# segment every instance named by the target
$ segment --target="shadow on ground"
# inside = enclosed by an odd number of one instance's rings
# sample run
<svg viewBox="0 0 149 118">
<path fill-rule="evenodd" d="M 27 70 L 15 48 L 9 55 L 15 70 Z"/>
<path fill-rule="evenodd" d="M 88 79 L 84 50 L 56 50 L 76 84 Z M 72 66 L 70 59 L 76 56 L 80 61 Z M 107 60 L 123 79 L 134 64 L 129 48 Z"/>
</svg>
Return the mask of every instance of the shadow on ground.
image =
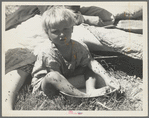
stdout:
<svg viewBox="0 0 149 118">
<path fill-rule="evenodd" d="M 134 75 L 138 77 L 142 78 L 143 74 L 142 76 L 143 72 L 143 62 L 142 60 L 134 59 L 132 58 L 119 53 L 111 52 L 94 52 L 95 55 L 96 53 L 96 57 L 101 56 L 105 57 L 106 58 L 97 59 L 97 61 L 101 63 L 106 69 L 111 68 L 115 71 L 122 71 L 126 73 L 131 76 L 135 76 Z M 112 57 L 113 56 L 115 57 Z"/>
</svg>

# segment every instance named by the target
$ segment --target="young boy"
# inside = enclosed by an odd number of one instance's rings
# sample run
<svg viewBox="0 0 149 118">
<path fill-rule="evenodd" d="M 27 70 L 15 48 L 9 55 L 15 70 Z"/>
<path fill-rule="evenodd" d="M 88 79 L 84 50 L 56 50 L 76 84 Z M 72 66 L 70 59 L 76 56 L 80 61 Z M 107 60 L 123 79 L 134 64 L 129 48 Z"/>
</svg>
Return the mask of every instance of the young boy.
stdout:
<svg viewBox="0 0 149 118">
<path fill-rule="evenodd" d="M 102 82 L 101 83 L 101 78 L 105 79 L 106 84 L 113 88 L 119 89 L 119 85 L 114 79 L 110 78 L 106 71 L 97 61 L 92 58 L 86 45 L 80 42 L 75 41 L 71 39 L 71 35 L 73 31 L 73 27 L 75 24 L 75 14 L 70 10 L 62 6 L 53 6 L 53 7 L 49 9 L 45 12 L 44 13 L 42 17 L 42 22 L 43 28 L 48 36 L 50 41 L 46 44 L 37 48 L 38 56 L 37 54 L 37 59 L 33 68 L 32 74 L 33 78 L 32 80 L 33 92 L 34 92 L 38 89 L 42 90 L 46 95 L 53 95 L 57 93 L 58 91 L 62 91 L 68 94 L 74 95 L 77 96 L 90 96 L 98 94 L 99 90 L 100 89 L 95 89 L 101 87 L 101 85 L 105 85 L 104 81 Z M 86 93 L 82 92 L 77 89 L 82 87 L 86 85 Z"/>
</svg>

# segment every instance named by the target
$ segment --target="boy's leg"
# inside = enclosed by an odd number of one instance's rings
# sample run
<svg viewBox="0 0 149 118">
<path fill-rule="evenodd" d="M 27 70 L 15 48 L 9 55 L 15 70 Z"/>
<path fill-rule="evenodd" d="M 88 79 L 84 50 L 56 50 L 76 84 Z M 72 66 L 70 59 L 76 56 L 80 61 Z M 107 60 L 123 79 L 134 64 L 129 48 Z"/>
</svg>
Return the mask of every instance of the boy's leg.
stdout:
<svg viewBox="0 0 149 118">
<path fill-rule="evenodd" d="M 86 94 L 80 91 L 76 88 L 70 83 L 69 83 L 67 79 L 59 73 L 57 72 L 49 72 L 44 78 L 42 81 L 41 85 L 41 89 L 43 90 L 45 94 L 50 95 L 50 94 L 54 94 L 53 90 L 54 91 L 58 91 L 56 90 L 61 91 L 62 91 L 68 94 L 78 96 L 86 96 Z"/>
<path fill-rule="evenodd" d="M 5 75 L 5 78 L 3 78 L 3 100 L 2 104 L 3 102 L 3 107 L 7 108 L 5 109 L 8 110 L 13 110 L 13 106 L 15 101 L 15 98 L 18 92 L 22 86 L 25 81 L 26 78 L 29 74 L 21 70 L 14 70 L 10 72 Z"/>
</svg>

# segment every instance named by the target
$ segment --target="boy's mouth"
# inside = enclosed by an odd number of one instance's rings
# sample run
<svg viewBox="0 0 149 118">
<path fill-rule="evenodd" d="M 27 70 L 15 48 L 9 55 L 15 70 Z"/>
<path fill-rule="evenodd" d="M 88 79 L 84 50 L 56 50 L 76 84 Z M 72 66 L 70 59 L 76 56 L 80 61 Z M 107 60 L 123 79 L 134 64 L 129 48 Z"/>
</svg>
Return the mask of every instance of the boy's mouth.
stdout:
<svg viewBox="0 0 149 118">
<path fill-rule="evenodd" d="M 67 39 L 61 38 L 60 37 L 60 41 L 65 41 Z"/>
<path fill-rule="evenodd" d="M 60 38 L 61 41 L 66 41 L 67 38 L 65 36 L 64 38 Z"/>
</svg>

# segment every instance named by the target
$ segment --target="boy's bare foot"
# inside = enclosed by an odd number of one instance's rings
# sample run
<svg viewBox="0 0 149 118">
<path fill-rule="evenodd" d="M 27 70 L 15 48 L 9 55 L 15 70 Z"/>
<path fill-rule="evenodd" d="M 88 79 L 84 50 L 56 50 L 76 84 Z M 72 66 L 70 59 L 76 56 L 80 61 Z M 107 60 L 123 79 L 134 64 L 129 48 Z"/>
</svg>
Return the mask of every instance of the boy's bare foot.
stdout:
<svg viewBox="0 0 149 118">
<path fill-rule="evenodd" d="M 91 97 L 99 96 L 104 95 L 111 92 L 113 90 L 108 86 L 107 86 L 97 89 L 92 90 L 87 92 L 88 96 Z"/>
<path fill-rule="evenodd" d="M 118 80 L 113 77 L 111 77 L 107 79 L 106 82 L 107 85 L 117 90 L 121 89 L 120 88 L 120 84 Z"/>
</svg>

